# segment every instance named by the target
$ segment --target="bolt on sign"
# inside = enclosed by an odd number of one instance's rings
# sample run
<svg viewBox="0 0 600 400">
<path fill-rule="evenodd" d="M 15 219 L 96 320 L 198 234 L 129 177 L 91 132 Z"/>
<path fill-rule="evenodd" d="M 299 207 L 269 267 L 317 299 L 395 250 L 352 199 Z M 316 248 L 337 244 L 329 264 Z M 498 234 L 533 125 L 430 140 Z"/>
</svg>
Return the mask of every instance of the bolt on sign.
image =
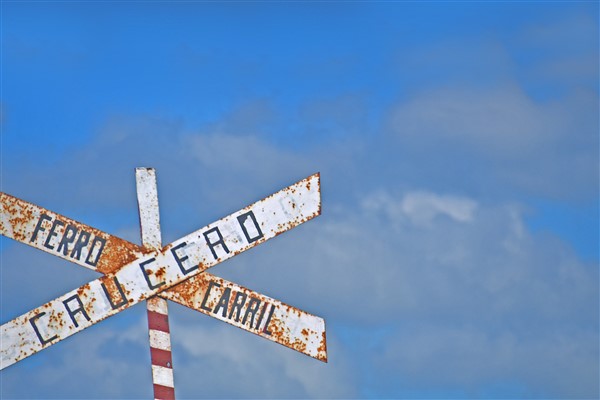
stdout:
<svg viewBox="0 0 600 400">
<path fill-rule="evenodd" d="M 1 330 L 0 369 L 3 369 L 125 309 L 155 295 L 171 300 L 322 361 L 327 362 L 325 326 L 323 319 L 254 291 L 205 272 L 209 268 L 319 215 L 321 211 L 320 178 L 317 173 L 234 213 L 210 224 L 175 241 L 159 250 L 136 245 L 46 209 L 4 193 L 0 193 L 0 234 L 103 274 L 103 276 L 69 292 L 2 325 Z"/>
</svg>

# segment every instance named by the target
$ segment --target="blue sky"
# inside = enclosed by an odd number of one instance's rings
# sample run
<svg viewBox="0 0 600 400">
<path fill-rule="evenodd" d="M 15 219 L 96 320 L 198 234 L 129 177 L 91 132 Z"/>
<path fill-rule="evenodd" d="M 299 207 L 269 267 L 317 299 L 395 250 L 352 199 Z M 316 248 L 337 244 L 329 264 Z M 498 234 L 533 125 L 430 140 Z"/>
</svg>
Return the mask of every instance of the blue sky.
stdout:
<svg viewBox="0 0 600 400">
<path fill-rule="evenodd" d="M 598 6 L 597 2 L 257 3 L 149 2 L 2 2 L 1 190 L 139 244 L 134 167 L 156 167 L 165 244 L 315 172 L 322 172 L 323 216 L 212 269 L 213 273 L 326 318 L 330 363 L 324 364 L 180 306 L 171 306 L 176 391 L 179 398 L 597 398 L 599 394 L 599 263 Z M 152 394 L 145 310 L 140 304 L 1 372 L 0 398 L 149 398 Z M 1 293 L 3 323 L 96 277 L 92 272 L 2 238 Z"/>
</svg>

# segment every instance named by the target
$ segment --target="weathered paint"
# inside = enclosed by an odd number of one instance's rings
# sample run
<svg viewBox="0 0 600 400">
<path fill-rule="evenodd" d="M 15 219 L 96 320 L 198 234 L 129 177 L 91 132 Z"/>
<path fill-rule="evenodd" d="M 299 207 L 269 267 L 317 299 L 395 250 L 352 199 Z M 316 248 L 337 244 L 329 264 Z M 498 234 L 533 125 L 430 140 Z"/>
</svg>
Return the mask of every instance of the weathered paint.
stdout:
<svg viewBox="0 0 600 400">
<path fill-rule="evenodd" d="M 46 209 L 4 193 L 0 193 L 0 234 L 70 261 L 82 266 L 105 274 L 110 273 L 152 251 L 103 232 L 97 229 L 78 222 Z M 96 238 L 95 248 L 99 249 L 99 243 L 105 243 L 100 254 L 90 256 L 90 251 Z M 68 240 L 73 235 L 72 241 Z"/>
<path fill-rule="evenodd" d="M 188 280 L 179 285 L 177 291 L 163 291 L 163 296 L 180 304 L 199 310 L 220 320 L 296 350 L 325 362 L 327 361 L 325 329 L 325 324 L 323 319 L 310 314 L 269 297 L 257 293 L 231 282 L 207 273 L 202 273 L 193 280 Z"/>
<path fill-rule="evenodd" d="M 302 223 L 320 214 L 320 194 L 319 175 L 315 174 L 258 202 L 188 235 L 167 246 L 160 251 L 146 254 L 116 270 L 23 315 L 3 325 L 1 331 L 2 344 L 0 370 L 22 359 L 157 293 L 165 290 L 213 266 Z M 16 220 L 5 217 L 6 213 L 3 209 L 1 221 L 3 232 L 8 231 L 6 225 Z M 6 235 L 23 241 L 22 233 L 13 229 Z M 96 262 L 97 270 L 102 257 L 98 256 Z M 277 336 L 286 334 L 275 330 Z M 325 352 L 324 341 L 321 346 Z"/>
<path fill-rule="evenodd" d="M 78 231 L 90 232 L 98 236 L 106 239 L 106 245 L 98 263 L 98 270 L 107 273 L 116 271 L 125 264 L 125 260 L 135 260 L 148 251 L 139 246 L 121 239 L 38 206 L 0 192 L 0 233 L 51 254 L 62 256 L 56 252 L 56 248 L 52 249 L 43 245 L 45 238 L 42 231 L 36 241 L 30 240 L 42 214 L 49 216 L 51 221 L 58 220 L 62 222 L 65 227 L 69 225 L 77 227 Z M 275 331 L 280 332 L 294 332 L 299 330 L 292 328 L 298 319 L 304 321 L 321 337 L 322 349 L 316 353 L 310 352 L 310 346 L 304 345 L 312 339 L 307 335 L 302 335 L 299 342 L 297 337 L 293 339 L 284 334 L 270 335 L 261 335 L 271 340 L 326 362 L 325 337 L 324 322 L 322 318 L 315 316 L 293 307 L 287 305 L 278 309 L 287 311 L 279 318 L 272 319 L 281 325 Z M 202 308 L 196 299 L 205 292 L 194 294 L 194 290 L 208 286 L 212 281 L 215 288 L 217 283 L 226 287 L 239 287 L 234 283 L 204 272 L 158 294 L 162 298 L 167 298 L 180 303 L 207 315 L 218 318 L 212 311 Z M 246 288 L 244 289 L 249 298 L 267 299 L 271 298 Z M 231 324 L 240 328 L 260 335 L 259 332 L 252 331 L 248 324 Z M 91 267 L 82 260 L 62 257 L 82 266 Z M 158 309 L 159 305 L 149 299 L 148 304 Z M 274 303 L 282 303 L 274 299 Z"/>
<path fill-rule="evenodd" d="M 157 187 L 155 170 L 152 168 L 136 168 L 135 172 L 136 178 L 136 184 L 138 208 L 140 220 L 140 228 L 141 232 L 142 246 L 150 250 L 160 250 L 162 247 L 162 242 L 160 224 L 160 218 Z"/>
<path fill-rule="evenodd" d="M 149 339 L 152 369 L 151 367 L 154 396 L 155 400 L 175 400 L 174 380 L 168 312 L 168 301 L 157 296 L 153 296 L 146 301 L 149 335 Z M 136 168 L 135 172 L 136 178 L 136 185 L 142 244 L 145 248 L 158 251 L 162 248 L 162 244 L 156 175 L 154 168 Z M 152 338 L 156 333 L 166 335 L 166 346 L 157 347 Z"/>
</svg>

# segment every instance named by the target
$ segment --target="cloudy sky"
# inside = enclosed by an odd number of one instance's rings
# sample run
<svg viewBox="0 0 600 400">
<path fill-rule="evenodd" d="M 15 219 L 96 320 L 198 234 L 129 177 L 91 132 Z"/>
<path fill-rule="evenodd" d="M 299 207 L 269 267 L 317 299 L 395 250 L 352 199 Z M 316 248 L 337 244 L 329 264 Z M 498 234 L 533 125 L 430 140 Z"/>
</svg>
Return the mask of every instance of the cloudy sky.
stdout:
<svg viewBox="0 0 600 400">
<path fill-rule="evenodd" d="M 213 273 L 325 318 L 330 362 L 325 364 L 181 306 L 170 306 L 176 393 L 179 398 L 595 398 L 599 396 L 599 119 L 598 2 L 381 3 L 21 2 L 1 2 L 2 191 L 139 244 L 134 167 L 147 166 L 157 168 L 163 240 L 165 244 L 318 171 L 321 175 L 323 215 L 212 269 Z M 0 372 L 0 398 L 151 398 L 152 390 L 145 307 L 140 304 Z M 1 319 L 3 323 L 99 276 L 95 273 L 3 237 L 1 244 Z"/>
</svg>

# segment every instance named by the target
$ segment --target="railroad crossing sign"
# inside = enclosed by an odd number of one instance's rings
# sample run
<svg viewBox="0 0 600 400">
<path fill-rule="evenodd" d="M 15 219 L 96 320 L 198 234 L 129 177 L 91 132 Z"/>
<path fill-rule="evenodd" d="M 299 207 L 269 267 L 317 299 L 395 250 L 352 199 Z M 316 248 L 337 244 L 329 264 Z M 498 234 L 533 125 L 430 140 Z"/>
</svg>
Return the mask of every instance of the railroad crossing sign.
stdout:
<svg viewBox="0 0 600 400">
<path fill-rule="evenodd" d="M 160 249 L 139 246 L 38 206 L 0 192 L 0 234 L 99 272 L 104 275 L 8 322 L 1 326 L 0 370 L 5 368 L 125 309 L 155 295 L 171 300 L 320 360 L 327 362 L 325 327 L 323 319 L 203 271 L 319 215 L 321 207 L 319 174 L 315 174 L 234 213 L 183 237 Z M 142 228 L 143 243 L 157 243 L 156 239 L 145 237 Z M 142 199 L 138 198 L 141 215 L 143 210 Z"/>
</svg>

